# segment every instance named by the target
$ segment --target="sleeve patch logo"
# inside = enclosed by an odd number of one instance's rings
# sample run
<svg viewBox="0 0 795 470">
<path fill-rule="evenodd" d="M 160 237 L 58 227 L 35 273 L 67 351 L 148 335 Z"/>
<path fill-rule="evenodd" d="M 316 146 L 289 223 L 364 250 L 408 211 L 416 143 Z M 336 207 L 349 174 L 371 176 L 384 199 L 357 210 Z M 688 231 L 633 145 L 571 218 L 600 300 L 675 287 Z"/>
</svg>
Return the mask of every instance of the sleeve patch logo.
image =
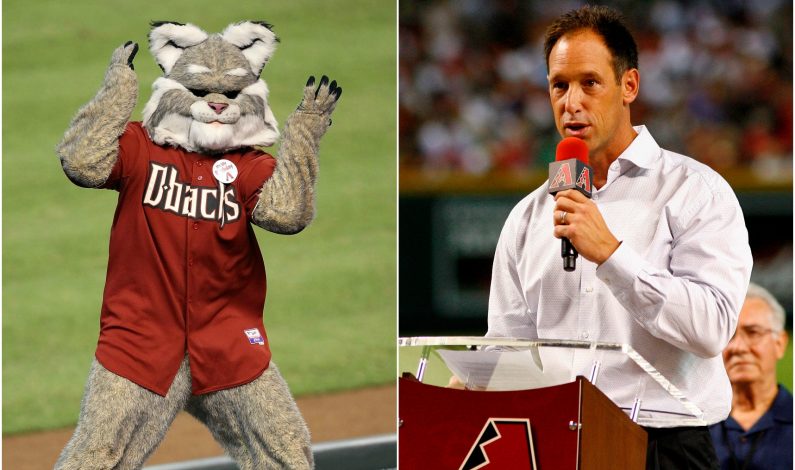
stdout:
<svg viewBox="0 0 795 470">
<path fill-rule="evenodd" d="M 265 340 L 257 328 L 248 329 L 244 330 L 244 332 L 249 341 L 250 344 L 263 345 L 265 344 Z"/>
</svg>

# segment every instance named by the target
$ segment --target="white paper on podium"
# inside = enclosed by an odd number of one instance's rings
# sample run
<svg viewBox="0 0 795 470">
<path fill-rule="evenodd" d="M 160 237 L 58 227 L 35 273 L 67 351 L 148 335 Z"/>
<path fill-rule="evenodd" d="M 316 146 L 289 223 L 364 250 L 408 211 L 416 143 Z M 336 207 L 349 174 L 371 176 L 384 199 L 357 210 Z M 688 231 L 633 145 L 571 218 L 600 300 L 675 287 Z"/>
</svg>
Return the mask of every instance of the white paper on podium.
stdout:
<svg viewBox="0 0 795 470">
<path fill-rule="evenodd" d="M 469 389 L 499 391 L 533 389 L 567 383 L 573 380 L 571 369 L 571 356 L 567 354 L 543 354 L 539 354 L 537 347 L 525 350 L 515 351 L 474 351 L 440 350 L 436 351 L 453 374 L 466 384 Z"/>
</svg>

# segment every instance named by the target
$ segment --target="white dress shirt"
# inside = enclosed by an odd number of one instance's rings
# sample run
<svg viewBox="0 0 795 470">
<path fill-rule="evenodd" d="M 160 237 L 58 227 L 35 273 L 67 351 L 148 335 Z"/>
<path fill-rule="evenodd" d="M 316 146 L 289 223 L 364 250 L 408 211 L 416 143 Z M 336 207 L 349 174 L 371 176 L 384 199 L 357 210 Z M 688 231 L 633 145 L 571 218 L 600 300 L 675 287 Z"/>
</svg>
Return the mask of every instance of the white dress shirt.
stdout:
<svg viewBox="0 0 795 470">
<path fill-rule="evenodd" d="M 743 215 L 733 190 L 721 176 L 698 161 L 660 148 L 644 126 L 639 126 L 633 143 L 610 165 L 605 185 L 593 191 L 593 199 L 611 232 L 622 244 L 600 267 L 580 256 L 574 272 L 563 271 L 559 240 L 553 237 L 554 200 L 544 185 L 520 201 L 510 214 L 501 233 L 494 260 L 489 306 L 487 336 L 538 339 L 568 339 L 629 344 L 704 413 L 702 419 L 709 424 L 725 419 L 730 411 L 731 389 L 720 354 L 734 332 L 751 273 L 752 261 Z M 608 363 L 596 383 L 620 408 L 629 409 L 641 388 L 641 407 L 646 415 L 667 420 L 666 427 L 687 423 L 676 418 L 683 412 L 650 385 L 639 386 L 645 373 L 628 361 Z M 592 357 L 575 352 L 572 359 L 585 375 Z"/>
</svg>

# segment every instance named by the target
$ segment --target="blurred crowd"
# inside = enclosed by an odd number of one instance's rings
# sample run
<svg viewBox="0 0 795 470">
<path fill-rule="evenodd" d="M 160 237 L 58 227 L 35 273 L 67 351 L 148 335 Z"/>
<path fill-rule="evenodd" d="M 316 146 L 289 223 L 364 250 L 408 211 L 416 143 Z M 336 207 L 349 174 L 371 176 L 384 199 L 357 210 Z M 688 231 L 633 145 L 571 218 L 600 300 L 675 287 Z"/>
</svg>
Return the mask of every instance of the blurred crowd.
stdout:
<svg viewBox="0 0 795 470">
<path fill-rule="evenodd" d="M 543 42 L 544 29 L 556 16 L 582 5 L 578 1 L 478 0 L 431 0 L 412 2 L 401 0 L 399 10 L 399 129 L 401 167 L 463 171 L 480 174 L 495 170 L 546 168 L 558 141 L 548 97 Z M 633 124 L 645 124 L 661 146 L 693 157 L 719 170 L 748 165 L 762 179 L 792 178 L 792 2 L 788 0 L 660 0 L 604 2 L 623 12 L 638 43 L 641 79 L 640 98 L 631 107 Z"/>
</svg>

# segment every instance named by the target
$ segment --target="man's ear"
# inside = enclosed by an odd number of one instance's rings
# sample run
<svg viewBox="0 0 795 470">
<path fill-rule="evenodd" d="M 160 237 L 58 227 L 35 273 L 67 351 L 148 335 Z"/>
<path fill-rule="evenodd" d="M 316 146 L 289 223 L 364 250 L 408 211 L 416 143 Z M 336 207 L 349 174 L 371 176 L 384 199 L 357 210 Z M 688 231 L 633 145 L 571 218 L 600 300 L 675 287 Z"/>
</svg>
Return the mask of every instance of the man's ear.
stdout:
<svg viewBox="0 0 795 470">
<path fill-rule="evenodd" d="M 185 48 L 196 45 L 204 41 L 208 38 L 208 34 L 199 28 L 191 24 L 184 24 L 175 22 L 163 21 L 151 21 L 152 29 L 149 34 L 149 43 L 150 49 L 156 61 L 165 74 L 168 75 L 176 62 L 183 53 Z"/>
<path fill-rule="evenodd" d="M 638 69 L 634 68 L 624 71 L 621 81 L 623 104 L 627 105 L 631 103 L 636 99 L 639 92 L 639 86 L 640 78 Z"/>
<path fill-rule="evenodd" d="M 220 34 L 223 39 L 238 47 L 249 62 L 252 72 L 258 77 L 265 66 L 275 51 L 279 39 L 272 30 L 272 26 L 265 22 L 244 21 L 230 25 Z"/>
<path fill-rule="evenodd" d="M 778 360 L 782 359 L 786 351 L 789 338 L 787 332 L 782 330 L 776 338 L 776 355 Z"/>
</svg>

